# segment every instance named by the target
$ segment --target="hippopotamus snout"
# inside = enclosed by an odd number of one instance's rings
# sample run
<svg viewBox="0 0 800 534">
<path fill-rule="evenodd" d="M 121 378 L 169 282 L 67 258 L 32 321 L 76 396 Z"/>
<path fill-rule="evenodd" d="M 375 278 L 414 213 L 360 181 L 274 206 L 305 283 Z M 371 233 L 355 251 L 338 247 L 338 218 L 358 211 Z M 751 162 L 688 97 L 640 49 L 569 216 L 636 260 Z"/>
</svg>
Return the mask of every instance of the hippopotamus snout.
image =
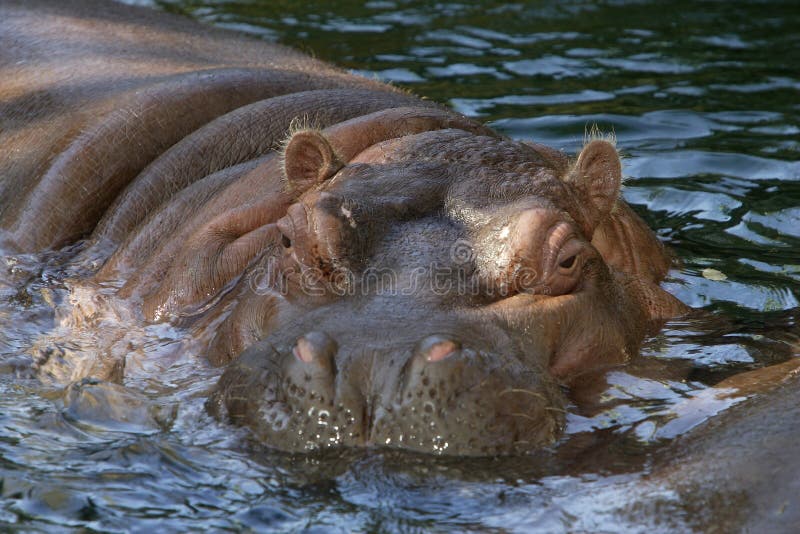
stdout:
<svg viewBox="0 0 800 534">
<path fill-rule="evenodd" d="M 252 347 L 227 369 L 209 403 L 212 410 L 252 429 L 258 441 L 285 451 L 304 452 L 335 447 L 379 446 L 453 455 L 487 455 L 524 453 L 551 443 L 563 427 L 564 414 L 562 393 L 541 367 L 530 362 L 534 359 L 490 329 L 474 325 L 470 327 L 420 329 L 401 327 L 397 330 L 412 330 L 406 335 L 392 332 L 374 336 L 391 338 L 378 344 L 348 332 L 313 330 L 291 340 L 268 339 Z"/>
</svg>

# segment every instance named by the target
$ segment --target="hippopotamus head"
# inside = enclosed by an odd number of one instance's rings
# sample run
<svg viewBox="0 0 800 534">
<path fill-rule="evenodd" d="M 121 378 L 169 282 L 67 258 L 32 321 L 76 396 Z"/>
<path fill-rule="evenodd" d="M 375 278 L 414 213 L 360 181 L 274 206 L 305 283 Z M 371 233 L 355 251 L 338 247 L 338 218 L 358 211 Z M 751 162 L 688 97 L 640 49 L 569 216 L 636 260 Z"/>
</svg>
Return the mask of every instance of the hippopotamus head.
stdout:
<svg viewBox="0 0 800 534">
<path fill-rule="evenodd" d="M 529 451 L 554 442 L 565 421 L 565 400 L 561 387 L 588 370 L 623 362 L 636 352 L 648 326 L 674 303 L 648 272 L 663 272 L 664 256 L 621 262 L 617 258 L 639 242 L 651 245 L 656 239 L 619 199 L 621 163 L 612 143 L 597 139 L 586 144 L 574 162 L 554 150 L 493 135 L 446 128 L 380 141 L 344 161 L 341 152 L 323 133 L 307 130 L 294 133 L 284 149 L 284 166 L 288 189 L 297 191 L 296 200 L 274 227 L 276 246 L 247 272 L 247 287 L 223 325 L 213 352 L 234 354 L 242 347 L 249 347 L 229 365 L 209 403 L 211 411 L 251 428 L 258 441 L 293 453 L 342 446 L 384 446 L 458 455 L 510 454 Z M 627 235 L 628 241 L 614 245 L 611 236 Z"/>
</svg>

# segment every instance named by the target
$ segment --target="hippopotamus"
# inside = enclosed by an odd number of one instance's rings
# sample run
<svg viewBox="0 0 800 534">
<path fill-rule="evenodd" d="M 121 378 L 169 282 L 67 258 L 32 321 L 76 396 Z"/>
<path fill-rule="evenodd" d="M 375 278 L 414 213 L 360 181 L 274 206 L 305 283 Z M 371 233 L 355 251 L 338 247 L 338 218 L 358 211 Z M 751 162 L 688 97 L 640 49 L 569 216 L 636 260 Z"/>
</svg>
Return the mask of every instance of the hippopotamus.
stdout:
<svg viewBox="0 0 800 534">
<path fill-rule="evenodd" d="M 680 436 L 655 455 L 644 475 L 633 480 L 623 480 L 614 490 L 629 497 L 618 503 L 620 516 L 638 518 L 647 510 L 648 521 L 665 531 L 734 532 L 793 532 L 800 523 L 800 465 L 796 458 L 797 429 L 800 424 L 800 405 L 797 401 L 800 388 L 800 358 L 795 357 L 785 362 L 733 376 L 709 389 L 718 398 L 738 398 L 734 406 L 709 420 L 695 430 Z M 708 407 L 706 399 L 697 403 L 701 409 Z M 800 347 L 794 347 L 794 355 L 800 354 Z"/>
<path fill-rule="evenodd" d="M 658 286 L 670 267 L 670 256 L 641 218 L 621 199 L 622 167 L 613 138 L 592 134 L 574 157 L 534 142 L 513 140 L 472 119 L 394 87 L 351 74 L 284 47 L 201 26 L 174 16 L 96 0 L 76 2 L 12 1 L 0 4 L 0 177 L 0 242 L 7 255 L 41 254 L 59 261 L 65 293 L 54 314 L 61 336 L 94 330 L 77 351 L 36 344 L 34 367 L 42 379 L 67 384 L 87 379 L 121 383 L 148 351 L 129 334 L 138 327 L 165 323 L 183 333 L 183 349 L 224 370 L 206 407 L 221 420 L 249 428 L 255 441 L 290 453 L 336 447 L 390 447 L 437 454 L 486 455 L 526 453 L 554 443 L 564 426 L 567 387 L 579 378 L 635 358 L 645 337 L 688 308 Z"/>
</svg>

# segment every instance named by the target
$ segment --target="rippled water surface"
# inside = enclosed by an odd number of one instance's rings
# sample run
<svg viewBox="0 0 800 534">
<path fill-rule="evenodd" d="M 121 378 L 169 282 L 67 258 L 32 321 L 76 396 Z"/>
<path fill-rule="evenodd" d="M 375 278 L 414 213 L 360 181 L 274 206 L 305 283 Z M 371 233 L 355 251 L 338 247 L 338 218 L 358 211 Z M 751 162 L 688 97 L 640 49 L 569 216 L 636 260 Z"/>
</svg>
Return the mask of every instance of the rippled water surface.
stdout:
<svg viewBox="0 0 800 534">
<path fill-rule="evenodd" d="M 419 1 L 321 2 L 191 1 L 167 0 L 143 3 L 304 49 L 356 72 L 388 80 L 482 120 L 512 137 L 535 140 L 574 153 L 591 124 L 615 133 L 625 157 L 626 197 L 680 259 L 665 286 L 686 303 L 709 311 L 712 318 L 675 324 L 647 343 L 640 359 L 608 376 L 608 387 L 592 409 L 572 409 L 562 446 L 538 457 L 497 460 L 443 460 L 380 451 L 321 458 L 295 458 L 243 449 L 238 432 L 214 421 L 203 412 L 203 397 L 219 372 L 181 359 L 134 384 L 163 407 L 162 414 L 125 426 L 79 423 L 63 406 L 64 392 L 44 387 L 18 372 L 33 334 L 53 326 L 46 304 L 50 277 L 33 258 L 5 258 L 0 286 L 0 430 L 0 524 L 40 530 L 74 526 L 100 530 L 295 529 L 384 531 L 426 529 L 551 531 L 635 528 L 641 519 L 619 514 L 630 487 L 646 469 L 648 454 L 714 412 L 673 419 L 677 406 L 736 372 L 786 360 L 794 355 L 800 292 L 800 11 L 795 2 L 451 2 Z M 150 331 L 150 350 L 168 352 L 173 339 L 168 331 Z"/>
</svg>

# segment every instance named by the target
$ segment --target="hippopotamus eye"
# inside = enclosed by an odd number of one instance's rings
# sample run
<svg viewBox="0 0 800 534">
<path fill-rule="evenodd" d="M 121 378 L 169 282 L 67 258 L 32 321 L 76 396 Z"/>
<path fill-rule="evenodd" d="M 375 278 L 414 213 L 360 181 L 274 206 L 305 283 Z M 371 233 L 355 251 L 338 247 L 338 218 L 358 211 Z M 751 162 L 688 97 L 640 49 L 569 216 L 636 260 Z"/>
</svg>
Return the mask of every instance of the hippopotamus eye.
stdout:
<svg viewBox="0 0 800 534">
<path fill-rule="evenodd" d="M 575 266 L 576 262 L 577 255 L 573 255 L 568 258 L 560 262 L 559 265 L 560 268 L 565 270 L 569 270 L 573 267 Z"/>
<path fill-rule="evenodd" d="M 546 262 L 544 266 L 544 278 L 543 283 L 547 289 L 547 293 L 554 296 L 570 293 L 579 285 L 581 278 L 582 266 L 586 250 L 586 243 L 571 232 L 567 233 L 568 227 L 562 227 L 561 231 L 552 233 L 549 243 L 553 250 L 558 252 L 552 263 Z"/>
<path fill-rule="evenodd" d="M 491 246 L 487 246 L 485 256 L 478 255 L 479 269 L 488 277 L 492 288 L 498 288 L 501 295 L 523 293 L 556 296 L 571 293 L 581 286 L 585 263 L 591 252 L 588 244 L 572 219 L 564 212 L 548 206 L 536 206 L 522 210 L 503 226 L 497 225 L 492 227 L 490 243 L 501 243 L 493 256 Z"/>
<path fill-rule="evenodd" d="M 285 215 L 276 221 L 277 228 L 281 235 L 280 244 L 287 249 L 292 248 L 289 257 L 310 268 L 319 268 L 321 273 L 329 274 L 344 266 L 353 256 L 352 252 L 357 236 L 355 230 L 358 226 L 353 213 L 353 205 L 346 199 L 336 194 L 325 191 L 312 191 L 304 195 L 296 202 L 288 207 Z"/>
</svg>

